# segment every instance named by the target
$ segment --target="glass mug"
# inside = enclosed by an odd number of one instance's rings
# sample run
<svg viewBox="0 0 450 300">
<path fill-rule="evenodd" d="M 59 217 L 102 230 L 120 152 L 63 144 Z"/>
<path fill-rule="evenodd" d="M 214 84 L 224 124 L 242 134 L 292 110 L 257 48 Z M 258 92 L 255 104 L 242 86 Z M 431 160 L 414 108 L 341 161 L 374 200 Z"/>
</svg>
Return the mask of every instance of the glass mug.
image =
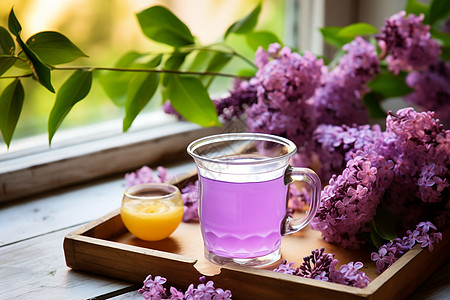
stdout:
<svg viewBox="0 0 450 300">
<path fill-rule="evenodd" d="M 199 182 L 199 214 L 206 259 L 219 265 L 228 263 L 249 266 L 267 266 L 277 261 L 281 258 L 280 248 L 282 236 L 294 233 L 306 226 L 315 215 L 319 205 L 321 182 L 315 172 L 306 168 L 297 168 L 289 165 L 289 159 L 295 154 L 297 149 L 294 143 L 287 139 L 269 134 L 249 133 L 231 133 L 205 137 L 192 142 L 186 150 L 194 158 L 198 172 Z M 311 191 L 311 200 L 310 209 L 306 216 L 300 219 L 294 219 L 287 215 L 288 184 L 301 180 L 309 184 Z"/>
</svg>

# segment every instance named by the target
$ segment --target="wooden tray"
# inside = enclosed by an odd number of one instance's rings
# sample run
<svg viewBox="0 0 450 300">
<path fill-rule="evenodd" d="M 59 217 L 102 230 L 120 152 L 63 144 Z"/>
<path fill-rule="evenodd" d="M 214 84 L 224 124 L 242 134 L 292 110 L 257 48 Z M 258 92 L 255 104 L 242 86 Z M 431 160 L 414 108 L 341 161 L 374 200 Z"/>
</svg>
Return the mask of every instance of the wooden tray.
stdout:
<svg viewBox="0 0 450 300">
<path fill-rule="evenodd" d="M 306 228 L 295 234 L 283 237 L 281 246 L 282 258 L 290 262 L 295 261 L 297 266 L 303 262 L 302 258 L 311 254 L 312 250 L 324 247 L 326 253 L 336 253 L 336 257 L 342 265 L 354 260 L 364 262 L 364 272 L 371 278 L 371 283 L 363 289 L 290 275 L 277 273 L 272 271 L 278 264 L 263 269 L 229 266 L 217 266 L 204 259 L 203 246 L 199 225 L 192 223 L 181 223 L 177 230 L 167 239 L 157 242 L 148 242 L 140 240 L 127 231 L 121 219 L 119 209 L 67 235 L 64 240 L 64 250 L 67 267 L 136 283 L 142 283 L 148 274 L 164 276 L 168 279 L 168 284 L 184 290 L 192 283 L 197 284 L 200 276 L 207 275 L 209 280 L 214 280 L 215 286 L 231 290 L 235 300 L 266 299 L 404 299 L 450 257 L 450 228 L 443 233 L 443 239 L 431 252 L 416 245 L 381 275 L 377 275 L 375 263 L 370 260 L 370 250 L 350 251 L 325 242 L 321 238 L 319 232 Z M 186 182 L 178 182 L 183 186 Z"/>
</svg>

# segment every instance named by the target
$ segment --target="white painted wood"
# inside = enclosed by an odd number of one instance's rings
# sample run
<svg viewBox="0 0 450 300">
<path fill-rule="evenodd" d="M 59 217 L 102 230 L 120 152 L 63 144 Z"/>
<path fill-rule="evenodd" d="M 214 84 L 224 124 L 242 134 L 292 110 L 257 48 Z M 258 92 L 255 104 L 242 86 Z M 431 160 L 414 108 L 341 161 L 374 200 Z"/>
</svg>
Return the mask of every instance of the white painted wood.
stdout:
<svg viewBox="0 0 450 300">
<path fill-rule="evenodd" d="M 93 141 L 85 144 L 72 146 L 68 148 L 55 149 L 47 153 L 41 153 L 0 162 L 0 202 L 35 194 L 76 183 L 88 182 L 95 179 L 131 170 L 145 164 L 154 164 L 187 158 L 186 147 L 192 141 L 203 136 L 220 133 L 228 128 L 199 128 L 193 129 L 191 124 L 181 122 L 173 124 L 168 128 L 160 128 L 131 134 L 104 140 Z"/>
<path fill-rule="evenodd" d="M 75 188 L 68 188 L 49 194 L 36 197 L 27 201 L 12 202 L 0 207 L 0 246 L 43 234 L 83 223 L 97 219 L 115 209 L 120 207 L 123 193 L 125 190 L 124 174 L 113 178 L 79 186 Z M 173 175 L 181 175 L 192 171 L 195 167 L 193 161 L 188 161 L 175 165 L 169 166 L 169 172 Z"/>
<path fill-rule="evenodd" d="M 1 259 L 0 268 L 0 298 L 4 300 L 11 299 L 85 299 L 93 297 L 130 286 L 129 283 L 96 276 L 89 274 L 70 270 L 65 264 L 62 242 L 65 235 L 74 230 L 76 228 L 69 228 L 22 242 L 0 248 L 0 255 Z"/>
</svg>

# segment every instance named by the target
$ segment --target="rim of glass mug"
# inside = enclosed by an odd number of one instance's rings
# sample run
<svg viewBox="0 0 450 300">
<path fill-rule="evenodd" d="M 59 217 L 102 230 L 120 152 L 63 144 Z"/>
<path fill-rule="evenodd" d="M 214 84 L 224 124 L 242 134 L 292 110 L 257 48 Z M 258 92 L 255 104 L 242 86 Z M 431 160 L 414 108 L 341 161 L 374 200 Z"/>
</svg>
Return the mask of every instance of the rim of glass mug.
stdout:
<svg viewBox="0 0 450 300">
<path fill-rule="evenodd" d="M 142 184 L 138 184 L 130 187 L 125 190 L 124 194 L 127 198 L 131 199 L 140 200 L 161 200 L 173 198 L 175 196 L 179 193 L 179 189 L 175 186 L 167 183 L 144 183 Z M 165 192 L 169 193 L 164 195 L 150 196 L 138 196 L 131 194 L 134 192 L 141 191 L 145 191 L 150 188 L 154 188 L 152 189 L 154 192 L 155 188 L 159 188 L 158 191 Z M 171 188 L 171 191 L 166 190 Z"/>
<path fill-rule="evenodd" d="M 233 140 L 237 141 L 242 140 L 256 141 L 261 140 L 271 142 L 276 142 L 280 144 L 284 144 L 285 146 L 289 147 L 289 151 L 285 154 L 275 157 L 265 157 L 258 161 L 258 163 L 267 163 L 290 158 L 297 150 L 297 146 L 291 141 L 289 139 L 274 135 L 261 133 L 249 133 L 232 133 L 218 134 L 204 137 L 196 140 L 190 143 L 187 148 L 188 154 L 197 159 L 214 163 L 224 163 L 232 165 L 250 165 L 255 164 L 255 161 L 226 160 L 215 158 L 209 158 L 195 153 L 194 151 L 200 147 L 203 146 L 215 143 L 229 140 Z"/>
</svg>

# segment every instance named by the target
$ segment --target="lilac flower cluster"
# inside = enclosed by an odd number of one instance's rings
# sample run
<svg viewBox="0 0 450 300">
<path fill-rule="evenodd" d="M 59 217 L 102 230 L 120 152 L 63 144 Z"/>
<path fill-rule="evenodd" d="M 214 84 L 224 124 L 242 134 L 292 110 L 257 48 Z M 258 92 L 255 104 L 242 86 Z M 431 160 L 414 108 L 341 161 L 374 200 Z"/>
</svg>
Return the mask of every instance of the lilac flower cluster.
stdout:
<svg viewBox="0 0 450 300">
<path fill-rule="evenodd" d="M 191 182 L 181 190 L 181 195 L 184 206 L 183 222 L 199 222 L 198 207 L 198 180 L 194 181 L 196 182 Z"/>
<path fill-rule="evenodd" d="M 413 231 L 408 230 L 405 237 L 397 238 L 380 247 L 378 251 L 371 254 L 371 259 L 376 262 L 377 272 L 380 274 L 388 268 L 404 254 L 416 244 L 420 244 L 422 248 L 428 247 L 429 251 L 433 251 L 435 242 L 436 244 L 442 239 L 442 235 L 432 223 L 427 221 L 428 222 L 421 222 L 417 225 L 415 230 Z"/>
<path fill-rule="evenodd" d="M 444 130 L 432 112 L 417 112 L 410 108 L 404 108 L 395 113 L 389 112 L 386 122 L 386 132 L 380 132 L 378 127 L 371 133 L 369 127 L 361 127 L 361 139 L 357 133 L 351 133 L 348 126 L 334 127 L 323 127 L 317 131 L 316 138 L 323 152 L 330 152 L 325 158 L 348 162 L 340 175 L 333 175 L 321 196 L 321 204 L 318 212 L 311 223 L 313 229 L 321 231 L 324 239 L 350 248 L 358 247 L 359 243 L 365 241 L 360 237 L 363 232 L 370 231 L 367 224 L 375 217 L 377 205 L 392 212 L 402 224 L 404 229 L 414 226 L 421 219 L 434 220 L 439 226 L 449 223 L 450 161 L 449 131 Z M 353 136 L 363 144 L 353 144 Z"/>
<path fill-rule="evenodd" d="M 292 140 L 298 146 L 300 154 L 296 161 L 296 166 L 309 166 L 313 145 L 311 140 L 313 132 L 319 124 L 363 124 L 368 122 L 368 111 L 362 101 L 363 94 L 368 91 L 366 83 L 379 72 L 379 64 L 374 46 L 359 37 L 342 48 L 348 52 L 340 60 L 338 65 L 330 72 L 321 59 L 318 59 L 309 52 L 305 52 L 303 56 L 277 44 L 271 44 L 266 52 L 260 47 L 255 55 L 255 64 L 258 68 L 257 75 L 248 82 L 242 81 L 237 82 L 227 98 L 215 101 L 218 112 L 222 119 L 228 120 L 245 112 L 248 131 L 268 133 L 286 137 Z"/>
<path fill-rule="evenodd" d="M 369 152 L 377 148 L 384 140 L 384 135 L 379 125 L 370 126 L 366 125 L 356 126 L 358 125 L 348 126 L 346 125 L 338 126 L 323 124 L 317 127 L 313 134 L 313 139 L 315 146 L 315 151 L 318 155 L 321 165 L 319 171 L 320 176 L 323 181 L 328 181 L 332 175 L 341 173 L 344 169 L 347 163 L 358 150 L 367 151 Z"/>
<path fill-rule="evenodd" d="M 318 59 L 307 51 L 303 56 L 298 53 L 293 52 L 287 47 L 281 48 L 279 44 L 272 44 L 266 52 L 260 47 L 256 53 L 255 63 L 259 69 L 255 77 L 249 81 L 249 85 L 256 89 L 257 103 L 253 104 L 246 110 L 247 124 L 248 131 L 253 132 L 271 133 L 289 138 L 300 147 L 307 144 L 316 125 L 316 119 L 314 105 L 309 99 L 314 93 L 316 88 L 320 85 L 324 70 L 323 61 Z"/>
<path fill-rule="evenodd" d="M 383 157 L 375 154 L 370 155 L 361 151 L 357 151 L 353 158 L 348 161 L 346 167 L 340 176 L 333 175 L 329 182 L 322 192 L 320 206 L 310 225 L 312 229 L 321 231 L 323 239 L 328 242 L 336 243 L 346 248 L 357 248 L 365 241 L 361 237 L 361 233 L 369 231 L 368 223 L 373 219 L 376 213 L 376 209 L 380 202 L 381 198 L 388 183 L 392 177 L 392 163 L 388 161 Z"/>
<path fill-rule="evenodd" d="M 213 100 L 214 105 L 215 104 L 217 112 L 223 121 L 228 121 L 235 117 L 240 117 L 245 111 L 249 107 L 256 103 L 257 99 L 256 94 L 256 86 L 249 84 L 249 82 L 237 79 L 233 81 L 234 88 L 229 91 L 229 96 L 217 100 Z"/>
<path fill-rule="evenodd" d="M 431 36 L 428 25 L 423 25 L 424 15 L 416 16 L 410 13 L 406 18 L 406 12 L 402 11 L 386 20 L 385 24 L 381 31 L 381 34 L 377 35 L 378 44 L 383 53 L 382 56 L 387 55 L 386 59 L 389 70 L 397 74 L 401 71 L 419 70 L 425 68 L 429 65 L 434 63 L 439 57 L 440 53 L 440 46 Z"/>
<path fill-rule="evenodd" d="M 415 90 L 404 98 L 405 100 L 410 103 L 417 106 L 426 111 L 436 111 L 436 117 L 440 118 L 447 126 L 450 125 L 450 62 L 439 61 L 432 64 L 422 72 L 416 71 L 409 73 L 406 79 L 406 83 Z"/>
<path fill-rule="evenodd" d="M 197 299 L 206 300 L 228 300 L 232 299 L 232 294 L 230 290 L 224 290 L 220 288 L 214 288 L 214 281 L 206 281 L 206 278 L 203 276 L 199 278 L 200 283 L 195 289 L 194 284 L 191 284 L 185 292 L 180 291 L 173 287 L 170 287 L 170 295 L 167 294 L 167 290 L 163 286 L 167 281 L 165 277 L 157 276 L 153 279 L 150 274 L 145 280 L 142 288 L 137 291 L 142 295 L 144 299 L 159 300 L 193 300 Z"/>
<path fill-rule="evenodd" d="M 303 262 L 296 270 L 294 274 L 302 277 L 316 279 L 324 281 L 328 281 L 331 275 L 330 276 L 331 271 L 330 268 L 334 262 L 338 262 L 334 258 L 334 254 L 325 253 L 323 246 L 319 251 L 318 249 L 311 251 L 311 255 L 303 258 Z"/>
<path fill-rule="evenodd" d="M 159 166 L 157 168 L 157 174 L 151 168 L 147 166 L 143 166 L 135 172 L 132 172 L 125 174 L 126 187 L 132 187 L 130 186 L 146 183 L 161 183 L 169 181 L 171 177 L 168 173 L 166 168 Z"/>
<path fill-rule="evenodd" d="M 338 263 L 338 260 L 334 258 L 334 254 L 325 253 L 323 246 L 320 250 L 318 249 L 314 250 L 310 256 L 303 258 L 303 263 L 295 269 L 293 268 L 294 262 L 289 263 L 285 260 L 274 270 L 275 272 L 288 274 L 319 280 L 337 283 L 362 288 L 366 287 L 370 282 L 370 280 L 365 273 L 359 270 L 364 265 L 360 262 L 344 264 L 339 269 L 335 269 Z"/>
<path fill-rule="evenodd" d="M 343 50 L 348 53 L 339 60 L 339 64 L 330 72 L 326 75 L 325 80 L 321 87 L 316 90 L 313 99 L 320 123 L 335 125 L 347 124 L 347 125 L 368 123 L 369 118 L 368 111 L 362 100 L 363 94 L 369 90 L 366 83 L 372 79 L 379 71 L 379 63 L 376 52 L 375 47 L 358 36 L 355 40 L 343 46 Z"/>
<path fill-rule="evenodd" d="M 400 109 L 396 114 L 390 112 L 387 118 L 386 127 L 387 135 L 384 150 L 384 155 L 391 158 L 395 164 L 395 175 L 384 200 L 383 205 L 400 218 L 405 228 L 409 228 L 422 219 L 432 220 L 439 226 L 449 223 L 450 219 L 447 212 L 449 207 L 450 182 L 450 138 L 450 131 L 443 128 L 439 121 L 435 119 L 433 112 L 417 112 L 410 108 Z M 411 196 L 405 197 L 405 193 Z"/>
<path fill-rule="evenodd" d="M 175 109 L 172 105 L 170 101 L 166 101 L 162 106 L 163 110 L 166 114 L 173 115 L 176 119 L 181 120 L 183 120 L 184 119 L 182 115 L 177 111 Z"/>
</svg>

